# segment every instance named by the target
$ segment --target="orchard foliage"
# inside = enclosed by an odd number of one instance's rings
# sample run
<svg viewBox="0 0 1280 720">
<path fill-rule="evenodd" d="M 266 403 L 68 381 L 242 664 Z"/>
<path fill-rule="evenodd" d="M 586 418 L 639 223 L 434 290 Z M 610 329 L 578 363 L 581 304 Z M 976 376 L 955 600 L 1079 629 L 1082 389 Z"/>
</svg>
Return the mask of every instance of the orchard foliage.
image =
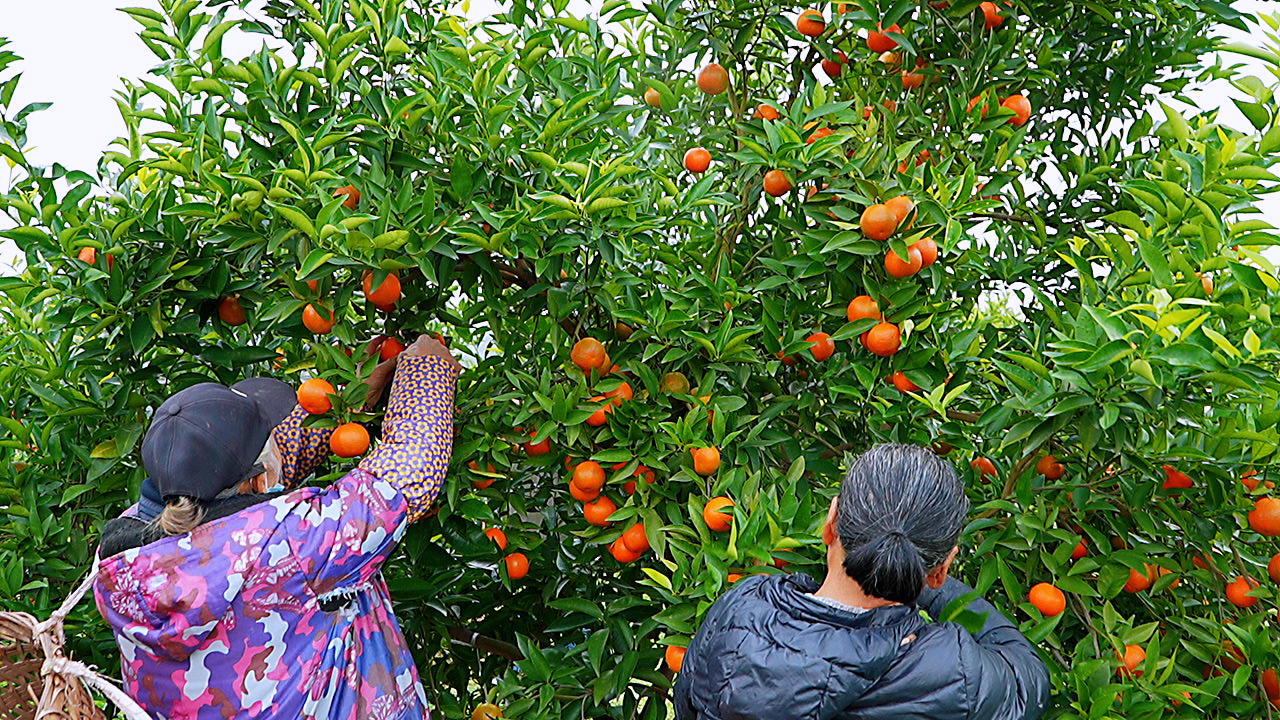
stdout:
<svg viewBox="0 0 1280 720">
<path fill-rule="evenodd" d="M 387 575 L 429 695 L 447 718 L 463 716 L 487 699 L 517 717 L 662 717 L 669 685 L 668 646 L 684 646 L 733 573 L 824 571 L 817 530 L 848 454 L 883 440 L 930 444 L 964 470 L 977 509 L 956 568 L 1037 641 L 1054 675 L 1056 717 L 1255 717 L 1271 711 L 1261 673 L 1280 664 L 1273 641 L 1278 596 L 1265 566 L 1279 548 L 1245 520 L 1275 474 L 1280 397 L 1273 323 L 1280 273 L 1262 252 L 1278 235 L 1252 215 L 1272 185 L 1280 138 L 1272 87 L 1210 57 L 1214 25 L 1246 20 L 1226 2 L 931 2 L 603 4 L 597 16 L 572 16 L 564 0 L 535 5 L 516 0 L 494 19 L 472 24 L 443 5 L 403 0 L 270 0 L 246 15 L 235 1 L 161 0 L 162 10 L 128 9 L 159 62 L 151 78 L 126 82 L 116 96 L 126 130 L 91 172 L 32 166 L 22 153 L 30 108 L 8 114 L 16 75 L 0 77 L 0 151 L 15 168 L 1 203 L 27 267 L 1 282 L 0 453 L 0 598 L 37 612 L 55 605 L 84 566 L 98 527 L 128 504 L 143 476 L 135 451 L 150 409 L 179 386 L 258 374 L 330 380 L 340 393 L 324 425 L 378 420 L 359 405 L 381 339 L 441 331 L 462 359 L 453 468 L 437 515 L 413 529 Z M 1169 106 L 1193 81 L 1226 77 L 1255 101 L 1236 102 L 1253 127 L 1235 128 Z M 901 350 L 875 356 L 858 339 L 880 320 L 848 317 L 850 300 L 868 294 L 901 335 Z M 863 235 L 863 210 L 905 194 L 915 205 L 886 243 Z M 615 511 L 604 528 L 583 516 L 597 477 L 571 483 L 577 463 L 598 462 Z M 903 279 L 886 273 L 885 258 L 929 237 L 939 246 L 937 262 Z M 111 666 L 109 633 L 82 607 L 79 653 Z M 368 303 L 360 285 L 367 271 L 374 286 L 395 271 L 404 293 L 391 309 Z M 1026 598 L 1041 581 L 1066 591 L 1067 611 L 1045 618 Z M 1225 586 L 1239 574 L 1262 581 L 1248 609 L 1227 602 Z M 608 362 L 576 364 L 570 350 L 588 336 L 603 343 Z M 727 91 L 700 90 L 695 73 L 713 61 L 727 71 Z M 1116 674 L 1127 644 L 1145 650 L 1141 676 Z M 825 16 L 822 35 L 801 35 L 793 21 L 806 8 Z M 260 33 L 262 50 L 230 58 L 223 42 Z M 303 326 L 306 305 L 337 322 L 325 336 Z M 685 153 L 700 146 L 711 154 L 705 172 L 685 172 Z M 880 26 L 897 46 L 886 57 L 863 39 Z M 1248 53 L 1280 70 L 1275 49 L 1235 48 Z M 246 315 L 219 313 L 233 297 Z"/>
</svg>

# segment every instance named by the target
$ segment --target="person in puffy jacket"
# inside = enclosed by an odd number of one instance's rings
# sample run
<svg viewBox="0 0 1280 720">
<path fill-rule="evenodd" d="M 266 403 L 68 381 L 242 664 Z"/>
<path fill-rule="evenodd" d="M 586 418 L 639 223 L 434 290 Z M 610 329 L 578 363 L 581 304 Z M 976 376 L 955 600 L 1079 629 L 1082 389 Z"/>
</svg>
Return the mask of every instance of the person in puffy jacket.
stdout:
<svg viewBox="0 0 1280 720">
<path fill-rule="evenodd" d="M 147 474 L 139 502 L 104 528 L 95 593 L 98 609 L 115 631 L 126 691 L 156 720 L 247 718 L 417 719 L 430 717 L 419 676 L 392 609 L 389 593 L 380 570 L 411 522 L 424 518 L 441 489 L 452 448 L 453 398 L 460 367 L 441 343 L 423 335 L 396 359 L 381 441 L 353 470 L 328 487 L 295 487 L 328 458 L 330 429 L 302 427 L 306 415 L 289 385 L 258 377 L 229 387 L 206 382 L 178 392 L 158 408 L 141 446 Z M 384 363 L 370 380 L 372 400 L 379 395 L 393 367 Z"/>
<path fill-rule="evenodd" d="M 829 570 L 822 584 L 806 575 L 755 575 L 744 579 L 713 605 L 689 647 L 673 693 L 677 720 L 959 720 L 1034 720 L 1044 714 L 1049 694 L 1049 676 L 1043 660 L 1015 626 L 965 584 L 948 576 L 969 509 L 962 482 L 952 466 L 924 448 L 887 443 L 873 447 L 853 462 L 822 526 Z M 953 600 L 969 595 L 968 609 L 986 617 L 984 626 L 975 634 L 952 622 L 926 622 L 919 610 L 939 619 Z"/>
</svg>

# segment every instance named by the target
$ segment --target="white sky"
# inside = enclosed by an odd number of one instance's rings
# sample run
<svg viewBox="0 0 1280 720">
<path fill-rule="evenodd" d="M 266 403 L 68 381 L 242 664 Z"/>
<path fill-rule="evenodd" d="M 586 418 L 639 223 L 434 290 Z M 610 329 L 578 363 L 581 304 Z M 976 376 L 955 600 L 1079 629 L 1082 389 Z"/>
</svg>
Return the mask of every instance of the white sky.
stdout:
<svg viewBox="0 0 1280 720">
<path fill-rule="evenodd" d="M 156 0 L 37 0 L 33 2 L 6 2 L 0 34 L 12 40 L 8 48 L 25 59 L 16 67 L 24 74 L 10 108 L 15 110 L 30 102 L 53 102 L 53 106 L 30 117 L 28 157 L 38 164 L 47 165 L 57 161 L 72 169 L 92 170 L 101 152 L 124 131 L 113 97 L 122 77 L 138 79 L 159 61 L 136 37 L 139 25 L 116 7 L 158 7 Z M 1248 128 L 1247 122 L 1227 97 L 1246 97 L 1225 83 L 1215 83 L 1193 94 L 1201 108 L 1223 107 L 1222 121 L 1234 127 Z M 247 54 L 261 46 L 263 35 L 227 35 L 223 50 L 230 58 Z M 1260 0 L 1240 0 L 1238 9 L 1255 13 L 1277 12 L 1277 3 Z M 495 0 L 476 0 L 466 9 L 469 17 L 483 17 L 498 8 Z M 1280 227 L 1280 193 L 1265 200 L 1264 218 Z M 0 239 L 0 271 L 9 268 L 17 254 L 9 241 Z M 1232 39 L 1262 45 L 1263 33 L 1246 34 L 1227 27 L 1226 32 Z M 1239 57 L 1269 86 L 1274 81 L 1261 62 Z M 581 13 L 600 2 L 572 1 L 569 11 Z M 8 168 L 0 162 L 0 185 L 4 182 Z"/>
</svg>

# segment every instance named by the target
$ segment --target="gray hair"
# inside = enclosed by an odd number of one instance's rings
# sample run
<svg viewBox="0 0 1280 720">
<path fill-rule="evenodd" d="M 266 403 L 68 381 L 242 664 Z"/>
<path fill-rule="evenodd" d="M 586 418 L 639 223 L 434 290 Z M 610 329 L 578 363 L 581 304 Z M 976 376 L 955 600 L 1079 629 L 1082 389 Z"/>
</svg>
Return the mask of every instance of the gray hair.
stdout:
<svg viewBox="0 0 1280 720">
<path fill-rule="evenodd" d="M 901 444 L 880 444 L 860 455 L 851 465 L 840 489 L 837 513 L 837 533 L 845 551 L 844 570 L 870 596 L 895 602 L 914 603 L 923 589 L 927 573 L 945 561 L 963 529 L 970 507 L 962 481 L 953 466 L 923 447 Z"/>
</svg>

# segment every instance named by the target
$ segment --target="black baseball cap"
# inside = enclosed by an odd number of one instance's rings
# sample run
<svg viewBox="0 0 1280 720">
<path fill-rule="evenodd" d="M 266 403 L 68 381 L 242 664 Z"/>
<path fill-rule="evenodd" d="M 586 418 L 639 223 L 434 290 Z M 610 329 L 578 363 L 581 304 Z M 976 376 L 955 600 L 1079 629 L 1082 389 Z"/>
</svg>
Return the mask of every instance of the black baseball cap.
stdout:
<svg viewBox="0 0 1280 720">
<path fill-rule="evenodd" d="M 296 404 L 296 393 L 288 384 L 270 378 L 249 378 L 230 387 L 211 382 L 194 385 L 173 395 L 158 408 L 142 443 L 143 467 L 155 481 L 162 497 L 188 496 L 207 501 L 243 480 L 254 465 L 274 428 L 291 413 Z"/>
</svg>

